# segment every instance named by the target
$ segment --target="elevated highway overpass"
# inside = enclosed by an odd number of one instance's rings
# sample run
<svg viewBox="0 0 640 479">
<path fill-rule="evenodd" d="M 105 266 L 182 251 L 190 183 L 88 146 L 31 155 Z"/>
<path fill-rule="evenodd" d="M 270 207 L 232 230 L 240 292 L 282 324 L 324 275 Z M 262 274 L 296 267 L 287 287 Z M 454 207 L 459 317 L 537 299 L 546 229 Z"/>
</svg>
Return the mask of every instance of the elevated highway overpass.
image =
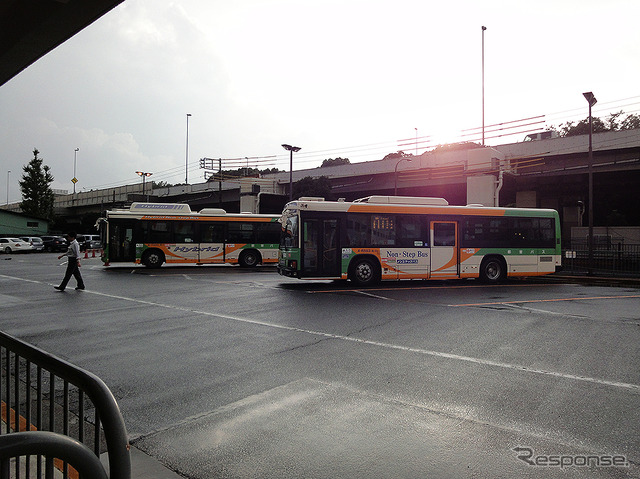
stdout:
<svg viewBox="0 0 640 479">
<path fill-rule="evenodd" d="M 588 207 L 588 135 L 498 145 L 494 147 L 463 149 L 439 149 L 416 156 L 293 171 L 294 182 L 306 177 L 318 178 L 324 176 L 330 180 L 333 197 L 350 200 L 369 195 L 393 195 L 396 187 L 399 195 L 444 197 L 452 204 L 482 203 L 488 205 L 555 208 L 560 212 L 566 234 L 572 226 L 586 225 L 587 217 L 583 213 Z M 206 207 L 222 207 L 231 212 L 257 210 L 264 212 L 279 212 L 288 198 L 289 171 L 258 179 L 248 178 L 220 183 L 214 181 L 197 184 L 167 187 L 144 191 L 140 183 L 113 188 L 56 196 L 55 212 L 72 223 L 87 215 L 95 216 L 106 210 L 149 198 L 153 201 L 187 203 L 197 210 Z M 640 129 L 593 134 L 594 226 L 640 226 L 640 200 L 636 192 L 640 181 Z M 19 210 L 18 205 L 9 205 L 11 210 Z"/>
<path fill-rule="evenodd" d="M 334 195 L 349 200 L 373 194 L 392 195 L 397 186 L 398 195 L 444 197 L 452 204 L 482 203 L 486 205 L 493 197 L 499 206 L 539 207 L 553 208 L 559 211 L 566 229 L 581 225 L 583 212 L 588 208 L 588 135 L 582 135 L 499 145 L 492 148 L 478 148 L 462 150 L 434 150 L 415 157 L 410 156 L 412 161 L 402 161 L 398 158 L 348 165 L 293 171 L 294 182 L 306 176 L 316 177 L 325 176 L 331 181 Z M 640 200 L 636 192 L 640 181 L 640 129 L 593 134 L 594 225 L 640 225 Z M 281 183 L 288 181 L 288 173 L 280 173 L 274 177 Z"/>
</svg>

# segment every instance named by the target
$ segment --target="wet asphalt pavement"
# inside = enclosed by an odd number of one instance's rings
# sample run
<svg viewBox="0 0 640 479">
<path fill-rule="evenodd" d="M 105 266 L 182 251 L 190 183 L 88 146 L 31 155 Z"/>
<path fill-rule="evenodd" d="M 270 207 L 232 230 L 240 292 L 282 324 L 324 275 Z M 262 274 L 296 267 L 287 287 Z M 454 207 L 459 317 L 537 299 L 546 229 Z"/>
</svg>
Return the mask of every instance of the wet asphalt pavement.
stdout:
<svg viewBox="0 0 640 479">
<path fill-rule="evenodd" d="M 518 281 L 490 287 L 473 281 L 385 283 L 376 288 L 359 289 L 342 282 L 305 282 L 279 277 L 273 268 L 246 270 L 235 267 L 171 267 L 155 271 L 129 267 L 103 269 L 97 257 L 82 261 L 87 291 L 54 291 L 65 270 L 53 254 L 0 255 L 0 329 L 99 375 L 111 389 L 120 405 L 133 445 L 179 475 L 190 478 L 299 477 L 453 477 L 640 477 L 640 288 L 576 285 L 555 281 Z"/>
</svg>

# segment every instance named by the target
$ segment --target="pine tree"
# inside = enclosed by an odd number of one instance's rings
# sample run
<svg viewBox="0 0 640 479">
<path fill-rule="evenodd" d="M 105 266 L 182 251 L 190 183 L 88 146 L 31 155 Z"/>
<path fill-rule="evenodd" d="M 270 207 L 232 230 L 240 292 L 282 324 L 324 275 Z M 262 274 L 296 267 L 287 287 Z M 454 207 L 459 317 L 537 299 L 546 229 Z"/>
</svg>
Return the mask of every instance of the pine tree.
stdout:
<svg viewBox="0 0 640 479">
<path fill-rule="evenodd" d="M 39 151 L 36 149 L 33 150 L 34 157 L 23 169 L 24 173 L 22 178 L 19 182 L 22 194 L 22 202 L 19 204 L 23 212 L 28 215 L 49 220 L 53 219 L 54 194 L 50 186 L 54 179 L 50 171 L 49 166 L 43 164 L 43 159 L 38 157 Z"/>
</svg>

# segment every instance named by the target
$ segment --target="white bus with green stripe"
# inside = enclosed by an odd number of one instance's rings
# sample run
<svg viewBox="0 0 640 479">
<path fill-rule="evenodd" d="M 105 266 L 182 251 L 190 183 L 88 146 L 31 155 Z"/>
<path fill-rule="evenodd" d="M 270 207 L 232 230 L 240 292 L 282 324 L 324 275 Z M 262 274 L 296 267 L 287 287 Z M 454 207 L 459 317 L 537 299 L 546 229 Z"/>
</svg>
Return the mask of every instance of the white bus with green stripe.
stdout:
<svg viewBox="0 0 640 479">
<path fill-rule="evenodd" d="M 137 263 L 155 269 L 164 264 L 214 264 L 223 263 L 238 264 L 245 267 L 253 267 L 259 264 L 275 264 L 278 260 L 278 248 L 281 228 L 276 215 L 241 213 L 227 213 L 224 209 L 208 208 L 193 213 L 188 204 L 152 203 L 133 203 L 130 208 L 107 211 L 106 218 L 101 219 L 101 239 L 104 246 L 102 258 L 105 266 L 115 263 Z"/>
<path fill-rule="evenodd" d="M 479 205 L 451 206 L 443 198 L 369 196 L 352 202 L 338 201 L 325 201 L 321 198 L 301 198 L 286 205 L 280 220 L 283 228 L 279 252 L 278 271 L 283 276 L 312 279 L 348 279 L 360 285 L 374 284 L 381 280 L 478 278 L 490 282 L 498 282 L 508 277 L 536 276 L 555 272 L 561 265 L 560 221 L 557 211 L 548 209 L 485 207 Z"/>
</svg>

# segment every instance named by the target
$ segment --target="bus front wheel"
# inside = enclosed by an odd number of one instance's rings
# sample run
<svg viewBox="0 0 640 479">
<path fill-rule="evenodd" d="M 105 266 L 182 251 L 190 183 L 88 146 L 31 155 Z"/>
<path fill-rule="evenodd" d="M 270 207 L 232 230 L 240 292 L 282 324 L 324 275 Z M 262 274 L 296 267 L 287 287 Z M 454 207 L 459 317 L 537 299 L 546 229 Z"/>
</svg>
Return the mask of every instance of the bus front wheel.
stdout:
<svg viewBox="0 0 640 479">
<path fill-rule="evenodd" d="M 254 267 L 260 262 L 260 257 L 258 252 L 254 250 L 246 250 L 241 253 L 238 261 L 241 267 L 249 268 Z"/>
<path fill-rule="evenodd" d="M 497 283 L 505 279 L 507 274 L 507 270 L 505 261 L 501 257 L 493 256 L 484 259 L 481 264 L 480 271 L 480 279 L 485 282 L 490 283 Z"/>
<path fill-rule="evenodd" d="M 142 262 L 146 267 L 151 268 L 160 268 L 164 260 L 164 256 L 162 252 L 158 250 L 154 249 L 150 249 L 144 253 L 142 258 Z"/>
<path fill-rule="evenodd" d="M 357 284 L 361 286 L 366 286 L 375 284 L 380 280 L 379 269 L 374 261 L 369 258 L 362 258 L 360 259 L 356 259 L 352 264 L 351 273 L 350 278 Z"/>
</svg>

